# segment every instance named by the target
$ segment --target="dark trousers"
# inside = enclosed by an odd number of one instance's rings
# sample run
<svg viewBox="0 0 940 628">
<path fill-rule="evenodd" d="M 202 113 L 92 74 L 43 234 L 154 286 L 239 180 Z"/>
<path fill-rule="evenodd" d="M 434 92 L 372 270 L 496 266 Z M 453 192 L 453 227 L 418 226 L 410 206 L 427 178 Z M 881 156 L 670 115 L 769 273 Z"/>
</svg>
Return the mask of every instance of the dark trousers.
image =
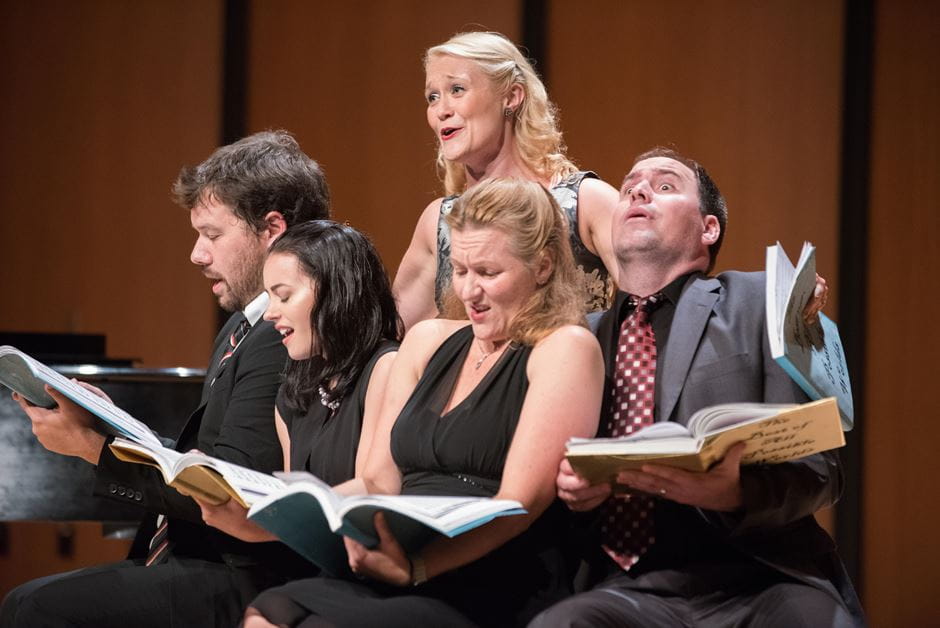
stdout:
<svg viewBox="0 0 940 628">
<path fill-rule="evenodd" d="M 858 622 L 835 594 L 795 580 L 789 580 L 761 565 L 704 565 L 681 569 L 664 569 L 643 574 L 635 578 L 621 573 L 602 582 L 590 591 L 573 596 L 544 611 L 529 624 L 529 628 L 584 627 L 715 627 L 750 626 L 790 628 L 847 627 L 857 626 Z"/>
<path fill-rule="evenodd" d="M 233 626 L 238 623 L 247 604 L 257 592 L 246 572 L 221 563 L 171 556 L 167 563 L 147 568 L 138 561 L 128 560 L 112 564 L 87 568 L 40 578 L 21 585 L 7 595 L 0 610 L 0 628 L 31 628 L 79 626 L 150 628 L 154 627 Z"/>
<path fill-rule="evenodd" d="M 418 588 L 396 588 L 323 576 L 291 582 L 283 586 L 265 591 L 251 603 L 269 622 L 292 628 L 398 628 L 424 627 L 473 628 L 477 625 L 455 608 L 442 600 L 423 593 L 434 588 L 433 582 Z"/>
</svg>

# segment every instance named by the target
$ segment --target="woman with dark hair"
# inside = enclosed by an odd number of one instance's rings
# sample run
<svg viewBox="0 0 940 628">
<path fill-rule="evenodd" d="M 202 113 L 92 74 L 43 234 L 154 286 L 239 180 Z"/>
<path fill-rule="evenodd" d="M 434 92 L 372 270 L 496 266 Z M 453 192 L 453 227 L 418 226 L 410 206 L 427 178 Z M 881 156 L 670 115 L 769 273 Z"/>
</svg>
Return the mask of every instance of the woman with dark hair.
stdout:
<svg viewBox="0 0 940 628">
<path fill-rule="evenodd" d="M 275 421 L 284 454 L 284 470 L 306 470 L 332 485 L 350 480 L 360 471 L 378 421 L 386 381 L 402 332 L 389 282 L 378 255 L 368 239 L 352 227 L 321 219 L 292 226 L 272 245 L 264 266 L 264 284 L 271 299 L 264 316 L 281 334 L 290 358 L 276 402 Z M 272 535 L 245 518 L 246 510 L 231 500 L 221 507 L 201 503 L 205 522 L 246 541 L 276 540 Z"/>
<path fill-rule="evenodd" d="M 455 320 L 424 320 L 409 331 L 390 374 L 383 412 L 361 474 L 340 488 L 345 492 L 414 495 L 461 495 L 518 500 L 527 514 L 501 517 L 454 538 L 439 537 L 408 557 L 380 516 L 375 517 L 380 543 L 371 550 L 346 538 L 351 570 L 360 580 L 320 576 L 269 589 L 253 601 L 246 614 L 245 628 L 287 626 L 414 626 L 523 625 L 534 614 L 570 592 L 567 556 L 564 546 L 564 513 L 555 499 L 554 479 L 568 438 L 595 434 L 601 405 L 604 366 L 597 341 L 583 325 L 583 303 L 563 215 L 547 190 L 535 182 L 493 178 L 471 189 L 457 201 L 447 219 L 453 235 L 450 261 L 455 269 L 447 310 Z"/>
</svg>

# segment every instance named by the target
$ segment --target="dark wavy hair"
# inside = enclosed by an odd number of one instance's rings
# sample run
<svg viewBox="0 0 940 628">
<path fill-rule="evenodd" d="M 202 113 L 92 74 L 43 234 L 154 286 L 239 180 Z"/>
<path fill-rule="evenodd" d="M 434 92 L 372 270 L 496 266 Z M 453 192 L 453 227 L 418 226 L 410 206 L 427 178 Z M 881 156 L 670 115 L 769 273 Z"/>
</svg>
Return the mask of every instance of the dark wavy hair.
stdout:
<svg viewBox="0 0 940 628">
<path fill-rule="evenodd" d="M 227 206 L 257 234 L 265 228 L 265 215 L 274 210 L 282 214 L 288 227 L 304 221 L 330 218 L 330 192 L 323 172 L 319 165 L 302 151 L 294 138 L 284 130 L 259 132 L 218 149 L 200 165 L 183 167 L 172 188 L 173 198 L 178 205 L 190 210 L 208 197 L 213 197 Z"/>
<path fill-rule="evenodd" d="M 285 372 L 285 399 L 289 409 L 304 414 L 319 396 L 317 387 L 335 379 L 335 384 L 329 391 L 329 400 L 339 400 L 349 393 L 369 360 L 383 341 L 400 341 L 403 334 L 403 324 L 398 314 L 387 275 L 376 250 L 368 238 L 352 227 L 327 220 L 302 222 L 289 228 L 269 249 L 269 256 L 276 253 L 291 255 L 297 260 L 302 270 L 314 283 L 314 304 L 310 314 L 311 327 L 319 355 L 300 361 L 289 360 Z"/>
</svg>

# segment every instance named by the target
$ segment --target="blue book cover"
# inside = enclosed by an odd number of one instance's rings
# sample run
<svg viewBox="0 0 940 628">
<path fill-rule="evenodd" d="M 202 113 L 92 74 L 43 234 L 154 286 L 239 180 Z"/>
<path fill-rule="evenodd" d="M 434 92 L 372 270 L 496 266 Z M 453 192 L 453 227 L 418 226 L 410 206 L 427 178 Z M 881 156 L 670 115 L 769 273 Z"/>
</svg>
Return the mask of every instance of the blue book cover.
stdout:
<svg viewBox="0 0 940 628">
<path fill-rule="evenodd" d="M 306 473 L 277 474 L 290 483 L 285 489 L 269 495 L 252 505 L 247 517 L 273 534 L 295 551 L 333 576 L 348 573 L 348 562 L 342 537 L 347 536 L 370 548 L 379 542 L 373 523 L 376 512 L 383 512 L 393 536 L 408 553 L 415 551 L 439 535 L 454 537 L 488 522 L 496 517 L 525 513 L 517 501 L 460 496 L 449 497 L 429 496 L 372 495 L 341 496 L 320 480 Z"/>
<path fill-rule="evenodd" d="M 790 262 L 780 243 L 767 249 L 767 316 L 769 341 L 773 358 L 804 391 L 813 400 L 829 397 L 836 397 L 844 431 L 850 430 L 854 422 L 854 407 L 846 359 L 836 323 L 820 312 L 817 320 L 809 324 L 804 321 L 802 313 L 806 304 L 812 297 L 815 286 L 815 246 L 805 243 L 796 267 Z"/>
</svg>

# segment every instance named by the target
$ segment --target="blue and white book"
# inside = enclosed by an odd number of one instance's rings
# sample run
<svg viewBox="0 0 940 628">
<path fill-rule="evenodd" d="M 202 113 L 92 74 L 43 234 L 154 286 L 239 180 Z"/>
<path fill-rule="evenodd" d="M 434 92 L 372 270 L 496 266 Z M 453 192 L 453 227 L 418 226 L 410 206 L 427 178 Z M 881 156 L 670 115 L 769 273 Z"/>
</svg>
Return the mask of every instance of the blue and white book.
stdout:
<svg viewBox="0 0 940 628">
<path fill-rule="evenodd" d="M 460 496 L 340 495 L 321 480 L 306 472 L 277 473 L 287 484 L 286 488 L 271 494 L 253 504 L 248 513 L 249 518 L 276 536 L 284 543 L 329 574 L 337 575 L 348 572 L 348 562 L 342 536 L 347 536 L 371 548 L 379 542 L 374 526 L 374 514 L 383 512 L 394 537 L 407 552 L 415 551 L 438 535 L 453 537 L 485 524 L 497 517 L 526 513 L 519 501 Z"/>
<path fill-rule="evenodd" d="M 0 383 L 21 395 L 33 405 L 48 408 L 55 408 L 56 404 L 52 397 L 44 390 L 47 384 L 75 403 L 89 411 L 100 420 L 102 431 L 127 438 L 136 442 L 157 447 L 161 447 L 161 442 L 148 426 L 112 403 L 107 399 L 85 388 L 75 381 L 67 378 L 39 361 L 11 346 L 0 346 Z"/>
<path fill-rule="evenodd" d="M 829 397 L 837 398 L 843 429 L 849 431 L 854 424 L 854 408 L 850 380 L 844 352 L 836 323 L 820 312 L 816 322 L 807 325 L 801 313 L 813 295 L 815 287 L 815 247 L 806 241 L 795 268 L 779 243 L 767 248 L 766 269 L 766 311 L 768 335 L 772 357 L 803 390 L 813 400 Z"/>
</svg>

